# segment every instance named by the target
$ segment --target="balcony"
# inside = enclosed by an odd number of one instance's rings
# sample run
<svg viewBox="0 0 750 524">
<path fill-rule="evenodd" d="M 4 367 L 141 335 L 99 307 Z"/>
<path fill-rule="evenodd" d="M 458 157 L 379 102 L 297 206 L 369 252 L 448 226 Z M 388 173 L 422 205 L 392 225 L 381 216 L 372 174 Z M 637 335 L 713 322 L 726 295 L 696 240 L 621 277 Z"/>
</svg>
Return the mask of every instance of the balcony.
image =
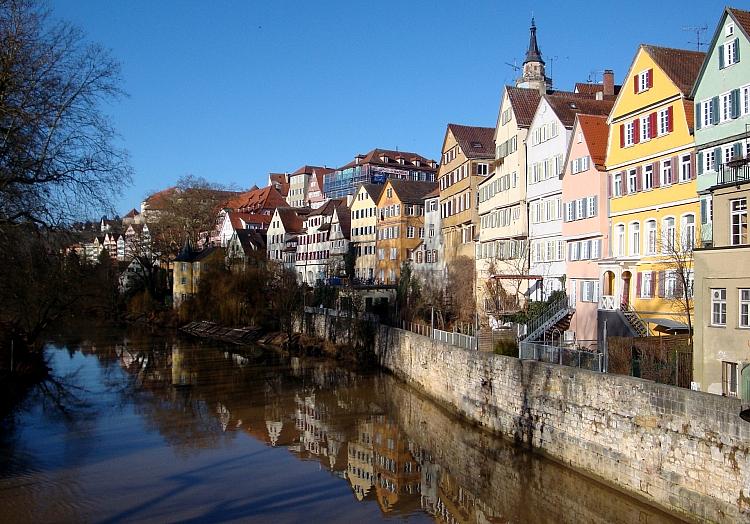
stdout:
<svg viewBox="0 0 750 524">
<path fill-rule="evenodd" d="M 600 295 L 599 309 L 604 310 L 612 311 L 617 310 L 615 297 L 612 295 Z"/>
<path fill-rule="evenodd" d="M 740 158 L 719 166 L 719 170 L 717 178 L 717 185 L 722 186 L 720 185 L 738 184 L 746 182 L 750 182 L 750 158 Z"/>
</svg>

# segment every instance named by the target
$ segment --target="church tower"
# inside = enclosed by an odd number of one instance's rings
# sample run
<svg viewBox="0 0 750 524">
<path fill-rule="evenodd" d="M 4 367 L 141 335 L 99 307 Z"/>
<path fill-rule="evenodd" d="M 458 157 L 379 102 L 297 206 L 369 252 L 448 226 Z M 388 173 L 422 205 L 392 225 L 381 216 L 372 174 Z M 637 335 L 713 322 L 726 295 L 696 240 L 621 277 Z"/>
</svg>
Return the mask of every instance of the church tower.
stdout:
<svg viewBox="0 0 750 524">
<path fill-rule="evenodd" d="M 552 87 L 552 79 L 547 77 L 545 73 L 545 63 L 543 59 L 537 43 L 535 21 L 532 16 L 530 31 L 530 38 L 528 48 L 523 66 L 523 74 L 516 82 L 516 86 L 525 88 L 538 89 L 543 95 Z"/>
</svg>

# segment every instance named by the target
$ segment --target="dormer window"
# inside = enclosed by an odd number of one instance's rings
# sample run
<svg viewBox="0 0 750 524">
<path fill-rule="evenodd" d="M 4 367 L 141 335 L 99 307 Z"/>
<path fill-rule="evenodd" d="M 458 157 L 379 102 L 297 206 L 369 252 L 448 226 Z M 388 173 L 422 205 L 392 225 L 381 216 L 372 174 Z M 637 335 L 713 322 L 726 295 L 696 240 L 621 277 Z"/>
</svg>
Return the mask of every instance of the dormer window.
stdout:
<svg viewBox="0 0 750 524">
<path fill-rule="evenodd" d="M 418 167 L 421 166 L 421 161 L 418 159 L 414 159 L 414 162 L 413 160 L 414 165 Z"/>
</svg>

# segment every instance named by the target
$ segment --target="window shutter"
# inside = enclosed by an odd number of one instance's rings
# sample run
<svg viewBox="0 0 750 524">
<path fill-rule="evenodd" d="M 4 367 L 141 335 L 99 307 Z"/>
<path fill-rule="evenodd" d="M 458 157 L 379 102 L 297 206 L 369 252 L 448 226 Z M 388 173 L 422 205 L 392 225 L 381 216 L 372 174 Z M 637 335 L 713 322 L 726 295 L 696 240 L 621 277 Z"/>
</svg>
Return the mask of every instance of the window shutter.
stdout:
<svg viewBox="0 0 750 524">
<path fill-rule="evenodd" d="M 673 116 L 673 106 L 669 106 L 667 109 L 667 131 L 669 132 L 673 132 L 674 127 Z"/>
<path fill-rule="evenodd" d="M 740 100 L 740 93 L 739 89 L 736 89 L 731 92 L 731 118 L 734 119 L 739 118 L 740 108 L 739 104 Z"/>
<path fill-rule="evenodd" d="M 637 118 L 633 120 L 633 142 L 637 144 L 638 142 L 639 144 L 640 136 L 640 120 L 641 119 Z"/>
<path fill-rule="evenodd" d="M 700 108 L 701 104 L 697 101 L 694 105 L 695 117 L 695 128 L 696 130 L 701 128 L 701 113 Z"/>
<path fill-rule="evenodd" d="M 697 174 L 700 175 L 703 173 L 703 153 L 699 152 L 697 156 Z"/>
<path fill-rule="evenodd" d="M 624 148 L 625 144 L 625 131 L 624 124 L 620 124 L 620 147 L 623 148 Z"/>
<path fill-rule="evenodd" d="M 701 224 L 706 224 L 708 220 L 707 213 L 707 200 L 702 198 L 700 201 Z"/>
<path fill-rule="evenodd" d="M 680 180 L 680 172 L 679 174 L 680 168 L 679 158 L 680 157 L 676 156 L 671 158 L 671 164 L 672 167 L 671 172 L 671 183 L 674 184 L 678 183 Z"/>
<path fill-rule="evenodd" d="M 471 171 L 472 169 L 472 175 L 477 175 L 478 173 L 478 164 L 474 163 L 472 165 Z"/>
<path fill-rule="evenodd" d="M 660 298 L 664 298 L 665 296 L 665 272 L 663 271 L 659 271 L 656 275 L 656 280 L 658 280 L 658 297 Z"/>
<path fill-rule="evenodd" d="M 734 42 L 734 59 L 735 63 L 739 62 L 740 60 L 740 51 L 739 38 L 736 38 Z"/>
<path fill-rule="evenodd" d="M 614 175 L 610 173 L 609 177 L 608 190 L 608 196 L 610 199 L 613 195 L 614 191 L 613 192 L 614 179 Z"/>
<path fill-rule="evenodd" d="M 642 274 L 641 272 L 637 272 L 636 289 L 636 297 L 640 297 L 641 296 L 642 278 Z"/>
<path fill-rule="evenodd" d="M 660 186 L 661 178 L 661 174 L 659 168 L 659 164 L 658 162 L 654 162 L 652 166 L 652 177 L 653 187 L 656 188 Z"/>
<path fill-rule="evenodd" d="M 658 135 L 657 124 L 657 114 L 658 113 L 654 112 L 649 115 L 650 127 L 649 139 L 657 136 Z"/>
<path fill-rule="evenodd" d="M 690 178 L 692 179 L 696 179 L 697 175 L 696 164 L 696 154 L 693 150 L 690 155 Z"/>
<path fill-rule="evenodd" d="M 654 87 L 653 86 L 653 69 L 649 69 L 647 72 L 647 86 L 650 88 Z"/>
<path fill-rule="evenodd" d="M 642 168 L 643 167 L 639 166 L 636 169 L 636 191 L 642 191 Z"/>
<path fill-rule="evenodd" d="M 621 175 L 621 189 L 620 194 L 623 195 L 627 195 L 628 193 L 627 171 L 623 171 Z"/>
<path fill-rule="evenodd" d="M 733 150 L 733 159 L 737 159 L 741 156 L 742 152 L 742 144 L 738 142 L 738 143 L 733 144 L 732 148 Z"/>
<path fill-rule="evenodd" d="M 715 166 L 715 171 L 719 172 L 719 166 L 723 163 L 722 152 L 722 148 L 718 147 L 714 149 Z"/>
<path fill-rule="evenodd" d="M 718 49 L 719 69 L 723 69 L 724 67 L 724 45 L 719 45 Z"/>
<path fill-rule="evenodd" d="M 680 275 L 678 275 L 680 274 L 676 275 L 675 297 L 676 298 L 682 298 L 684 293 L 684 287 L 682 279 Z"/>
<path fill-rule="evenodd" d="M 711 124 L 717 124 L 719 121 L 719 100 L 718 96 L 711 99 L 712 109 L 712 120 Z"/>
<path fill-rule="evenodd" d="M 581 206 L 582 210 L 582 218 L 585 218 L 583 219 L 589 218 L 588 212 L 587 199 L 583 198 L 579 200 L 579 205 Z"/>
<path fill-rule="evenodd" d="M 598 215 L 598 195 L 594 195 L 593 198 L 593 206 L 594 212 L 592 216 L 594 216 Z"/>
<path fill-rule="evenodd" d="M 633 78 L 634 81 L 633 86 L 634 90 L 634 94 L 638 94 L 639 92 L 639 76 L 637 73 Z"/>
</svg>

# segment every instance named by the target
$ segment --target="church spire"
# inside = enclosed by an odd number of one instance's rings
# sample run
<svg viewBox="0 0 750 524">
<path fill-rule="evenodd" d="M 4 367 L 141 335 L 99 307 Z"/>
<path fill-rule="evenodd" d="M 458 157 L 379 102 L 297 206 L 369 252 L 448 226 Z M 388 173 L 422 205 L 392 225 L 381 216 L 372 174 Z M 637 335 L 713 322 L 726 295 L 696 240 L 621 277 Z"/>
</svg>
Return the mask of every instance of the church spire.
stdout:
<svg viewBox="0 0 750 524">
<path fill-rule="evenodd" d="M 538 62 L 543 65 L 545 64 L 538 46 L 536 35 L 536 29 L 535 20 L 533 16 L 532 17 L 530 31 L 530 37 L 529 44 L 524 63 L 525 64 L 529 62 Z"/>
</svg>

